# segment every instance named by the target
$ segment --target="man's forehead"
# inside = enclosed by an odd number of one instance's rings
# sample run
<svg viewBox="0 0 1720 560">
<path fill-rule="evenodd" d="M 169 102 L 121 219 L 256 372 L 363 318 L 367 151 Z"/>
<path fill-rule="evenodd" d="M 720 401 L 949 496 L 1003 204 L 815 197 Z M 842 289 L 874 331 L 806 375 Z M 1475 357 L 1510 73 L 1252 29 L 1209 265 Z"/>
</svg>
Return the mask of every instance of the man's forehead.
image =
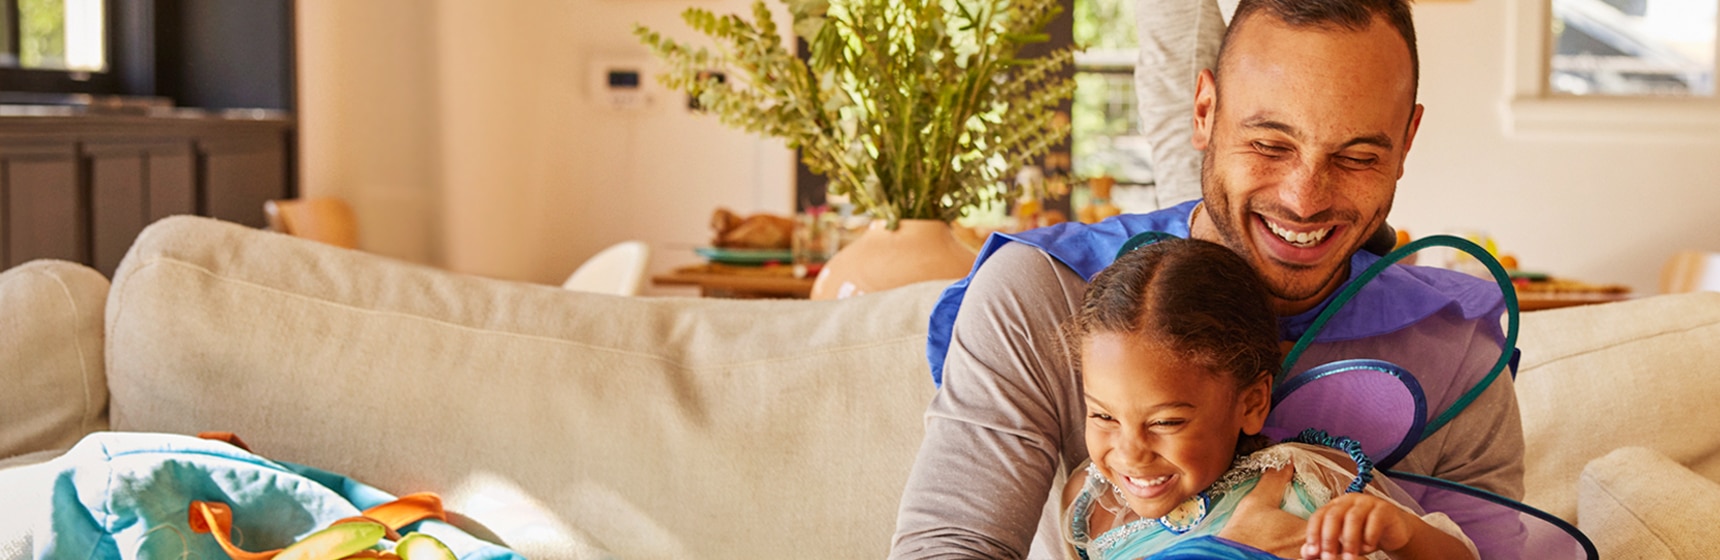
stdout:
<svg viewBox="0 0 1720 560">
<path fill-rule="evenodd" d="M 1370 59 L 1375 62 L 1393 62 L 1411 77 L 1414 70 L 1409 46 L 1384 17 L 1376 14 L 1365 27 L 1352 27 L 1334 22 L 1323 22 L 1293 25 L 1270 13 L 1257 12 L 1234 24 L 1238 27 L 1225 36 L 1217 73 L 1223 79 L 1225 72 L 1245 60 L 1253 62 L 1269 62 L 1304 55 L 1311 48 L 1337 49 L 1337 54 L 1346 54 L 1352 63 Z"/>
<path fill-rule="evenodd" d="M 1393 29 L 1379 18 L 1366 30 L 1354 30 L 1334 25 L 1325 27 L 1291 26 L 1267 15 L 1258 15 L 1244 22 L 1245 27 L 1227 48 L 1216 81 L 1220 112 L 1233 112 L 1232 118 L 1273 121 L 1311 127 L 1318 123 L 1298 122 L 1301 110 L 1320 104 L 1365 121 L 1370 113 L 1391 121 L 1392 129 L 1406 122 L 1414 106 L 1413 68 L 1406 45 Z"/>
</svg>

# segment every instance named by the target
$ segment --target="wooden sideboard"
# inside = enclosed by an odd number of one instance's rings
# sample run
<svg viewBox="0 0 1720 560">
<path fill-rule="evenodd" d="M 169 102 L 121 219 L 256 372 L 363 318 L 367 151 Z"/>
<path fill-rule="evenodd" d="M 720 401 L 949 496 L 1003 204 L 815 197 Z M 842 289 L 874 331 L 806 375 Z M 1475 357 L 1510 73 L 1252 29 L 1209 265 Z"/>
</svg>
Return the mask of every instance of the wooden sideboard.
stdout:
<svg viewBox="0 0 1720 560">
<path fill-rule="evenodd" d="M 196 214 L 257 227 L 264 227 L 263 202 L 296 196 L 295 122 L 281 112 L 210 112 L 184 109 L 156 115 L 93 115 L 16 107 L 13 111 L 0 110 L 0 269 L 38 258 L 62 259 L 89 265 L 110 277 L 137 235 L 148 223 L 173 214 Z"/>
</svg>

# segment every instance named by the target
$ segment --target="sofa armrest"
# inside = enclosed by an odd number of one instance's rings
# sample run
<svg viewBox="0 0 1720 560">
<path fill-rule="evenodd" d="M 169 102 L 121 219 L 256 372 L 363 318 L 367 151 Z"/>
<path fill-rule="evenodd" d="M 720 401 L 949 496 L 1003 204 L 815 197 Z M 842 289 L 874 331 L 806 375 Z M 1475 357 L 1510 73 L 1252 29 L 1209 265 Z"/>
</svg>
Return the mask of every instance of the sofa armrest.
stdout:
<svg viewBox="0 0 1720 560">
<path fill-rule="evenodd" d="M 1579 528 L 1592 539 L 1602 558 L 1697 558 L 1711 556 L 1715 542 L 1720 542 L 1720 483 L 1707 479 L 1660 453 L 1641 447 L 1628 447 L 1616 450 L 1588 464 L 1582 472 L 1578 490 Z"/>
<path fill-rule="evenodd" d="M 104 306 L 109 286 L 107 279 L 93 269 L 65 261 L 40 260 L 26 263 L 0 273 L 0 459 L 38 451 L 68 448 L 88 433 L 107 429 L 107 390 L 105 372 L 103 324 Z"/>
</svg>

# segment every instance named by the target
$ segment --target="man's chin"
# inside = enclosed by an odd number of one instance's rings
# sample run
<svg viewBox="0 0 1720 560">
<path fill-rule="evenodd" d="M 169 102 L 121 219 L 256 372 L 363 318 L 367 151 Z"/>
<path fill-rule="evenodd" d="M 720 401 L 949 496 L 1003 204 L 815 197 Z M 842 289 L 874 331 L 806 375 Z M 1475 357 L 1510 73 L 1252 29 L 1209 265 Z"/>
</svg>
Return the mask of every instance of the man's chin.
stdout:
<svg viewBox="0 0 1720 560">
<path fill-rule="evenodd" d="M 1311 265 L 1273 261 L 1256 267 L 1257 272 L 1264 282 L 1273 298 L 1285 304 L 1316 303 L 1311 301 L 1329 294 L 1324 293 L 1328 287 L 1335 287 L 1338 283 L 1333 280 L 1341 271 L 1341 266 L 1328 264 L 1320 265 Z"/>
</svg>

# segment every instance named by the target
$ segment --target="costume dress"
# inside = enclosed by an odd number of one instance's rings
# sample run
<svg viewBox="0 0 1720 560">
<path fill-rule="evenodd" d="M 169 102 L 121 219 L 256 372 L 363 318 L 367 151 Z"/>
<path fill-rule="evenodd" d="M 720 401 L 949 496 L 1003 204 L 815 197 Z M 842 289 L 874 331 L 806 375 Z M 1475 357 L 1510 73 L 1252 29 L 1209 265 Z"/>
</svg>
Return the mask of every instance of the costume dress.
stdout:
<svg viewBox="0 0 1720 560">
<path fill-rule="evenodd" d="M 1057 329 L 1078 307 L 1088 279 L 1110 263 L 1127 240 L 1150 230 L 1186 238 L 1197 200 L 1151 213 L 1119 216 L 1097 224 L 1066 224 L 988 239 L 970 275 L 946 288 L 930 315 L 927 354 L 938 391 L 926 412 L 926 433 L 901 503 L 892 558 L 938 555 L 1007 558 L 1027 556 L 1027 534 L 1033 534 L 1033 557 L 1051 557 L 1062 547 L 1056 509 L 1046 502 L 1061 493 L 1059 478 L 1086 459 L 1080 376 Z M 1297 376 L 1315 366 L 1348 359 L 1381 360 L 1414 372 L 1427 415 L 1440 415 L 1486 378 L 1503 352 L 1503 295 L 1496 284 L 1448 270 L 1393 265 L 1362 287 L 1353 300 L 1337 311 L 1286 375 Z M 1522 432 L 1510 375 L 1498 375 L 1449 425 L 1418 440 L 1395 464 L 1380 466 L 1416 475 L 1428 475 L 1516 500 L 1522 498 Z M 1479 501 L 1418 488 L 1410 490 L 1426 510 L 1446 513 L 1480 543 L 1470 525 L 1496 527 L 1507 541 L 1522 531 L 1515 522 L 1500 522 L 1500 512 Z M 1301 314 L 1279 319 L 1282 340 L 1299 340 L 1332 299 Z M 1350 281 L 1380 258 L 1360 251 L 1350 260 Z"/>
<path fill-rule="evenodd" d="M 1306 520 L 1320 506 L 1344 492 L 1358 474 L 1329 449 L 1300 443 L 1283 443 L 1237 458 L 1230 469 L 1206 490 L 1205 516 L 1192 518 L 1181 533 L 1155 518 L 1140 518 L 1119 501 L 1113 486 L 1089 462 L 1076 472 L 1085 474 L 1082 490 L 1064 511 L 1064 539 L 1086 560 L 1126 560 L 1147 557 L 1180 543 L 1204 536 L 1216 536 L 1227 524 L 1240 502 L 1256 486 L 1263 471 L 1292 465 L 1295 473 L 1284 497 L 1283 510 Z M 1474 552 L 1474 545 L 1448 517 L 1439 513 L 1424 513 L 1391 481 L 1376 478 L 1361 491 L 1392 501 L 1405 510 L 1417 515 L 1434 527 L 1459 539 Z M 1094 508 L 1103 508 L 1113 513 L 1113 520 L 1104 527 L 1092 526 Z M 1383 552 L 1367 557 L 1381 559 L 1386 557 Z"/>
</svg>

